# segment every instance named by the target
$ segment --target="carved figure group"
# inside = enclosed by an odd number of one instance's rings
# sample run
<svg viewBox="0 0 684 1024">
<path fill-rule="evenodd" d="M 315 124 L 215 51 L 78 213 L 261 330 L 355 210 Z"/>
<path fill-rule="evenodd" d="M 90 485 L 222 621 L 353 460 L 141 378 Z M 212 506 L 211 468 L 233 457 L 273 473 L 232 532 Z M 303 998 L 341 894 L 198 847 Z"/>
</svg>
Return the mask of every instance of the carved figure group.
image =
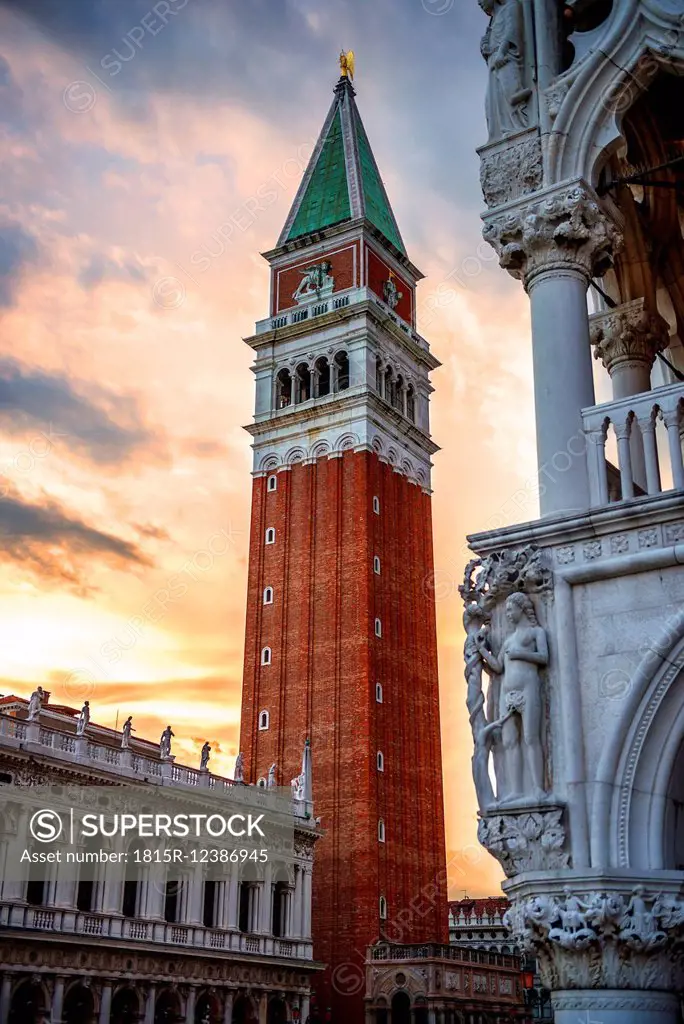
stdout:
<svg viewBox="0 0 684 1024">
<path fill-rule="evenodd" d="M 539 552 L 530 547 L 517 552 L 504 552 L 490 556 L 482 563 L 476 560 L 468 564 L 464 585 L 459 589 L 465 601 L 464 624 L 467 635 L 464 650 L 467 690 L 466 697 L 474 743 L 472 770 L 480 811 L 500 806 L 538 803 L 546 800 L 545 762 L 543 744 L 544 698 L 541 672 L 548 663 L 549 653 L 546 632 L 539 622 L 532 598 L 519 587 L 541 592 L 550 586 L 550 574 L 540 562 Z M 510 629 L 496 654 L 491 645 L 492 613 L 505 597 L 505 618 Z M 486 705 L 482 680 L 483 668 L 491 675 Z M 489 771 L 492 758 L 497 790 L 495 794 Z"/>
</svg>

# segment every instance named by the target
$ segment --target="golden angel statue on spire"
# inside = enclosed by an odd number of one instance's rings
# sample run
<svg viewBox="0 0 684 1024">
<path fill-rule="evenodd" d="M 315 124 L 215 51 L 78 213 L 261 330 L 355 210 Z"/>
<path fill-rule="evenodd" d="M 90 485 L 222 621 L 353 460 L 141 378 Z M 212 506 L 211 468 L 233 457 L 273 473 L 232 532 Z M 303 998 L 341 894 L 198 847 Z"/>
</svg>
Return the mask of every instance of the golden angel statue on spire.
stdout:
<svg viewBox="0 0 684 1024">
<path fill-rule="evenodd" d="M 348 77 L 352 80 L 354 79 L 355 63 L 355 57 L 354 52 L 351 50 L 347 52 L 341 51 L 339 60 L 342 77 Z"/>
</svg>

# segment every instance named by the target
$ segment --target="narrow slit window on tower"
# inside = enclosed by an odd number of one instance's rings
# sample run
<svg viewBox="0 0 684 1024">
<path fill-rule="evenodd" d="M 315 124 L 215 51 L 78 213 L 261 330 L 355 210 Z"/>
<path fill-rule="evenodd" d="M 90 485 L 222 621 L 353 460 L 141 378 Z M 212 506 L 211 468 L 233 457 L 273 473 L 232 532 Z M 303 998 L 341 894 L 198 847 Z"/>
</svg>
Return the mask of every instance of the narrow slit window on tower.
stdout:
<svg viewBox="0 0 684 1024">
<path fill-rule="evenodd" d="M 381 683 L 376 683 L 376 702 L 382 705 L 383 701 L 383 688 Z"/>
<path fill-rule="evenodd" d="M 381 920 L 387 920 L 387 902 L 385 897 L 381 895 L 379 899 L 379 915 Z"/>
<path fill-rule="evenodd" d="M 270 666 L 272 662 L 272 652 L 270 647 L 263 647 L 261 654 L 261 662 L 262 666 Z"/>
<path fill-rule="evenodd" d="M 373 566 L 375 574 L 380 575 L 381 573 L 381 564 L 379 556 L 374 556 Z"/>
<path fill-rule="evenodd" d="M 267 488 L 268 492 L 273 492 L 277 490 L 277 475 L 273 474 L 268 477 L 267 484 Z"/>
<path fill-rule="evenodd" d="M 373 510 L 374 514 L 379 515 L 380 513 L 380 502 L 379 497 L 375 496 L 373 498 Z"/>
<path fill-rule="evenodd" d="M 378 772 L 384 772 L 384 756 L 382 752 L 378 750 L 377 755 L 377 768 Z"/>
<path fill-rule="evenodd" d="M 275 544 L 276 534 L 275 528 L 271 527 L 266 529 L 265 537 L 265 541 L 266 545 L 270 545 Z"/>
<path fill-rule="evenodd" d="M 382 637 L 382 624 L 380 618 L 375 618 L 375 637 Z"/>
<path fill-rule="evenodd" d="M 412 384 L 408 386 L 407 393 L 407 400 L 406 404 L 407 410 L 407 416 L 410 421 L 415 422 L 415 391 Z"/>
<path fill-rule="evenodd" d="M 265 588 L 263 595 L 263 605 L 269 605 L 273 604 L 274 597 L 274 593 L 273 588 L 269 586 Z"/>
<path fill-rule="evenodd" d="M 270 713 L 266 710 L 262 710 L 259 715 L 259 731 L 268 731 L 270 724 Z"/>
<path fill-rule="evenodd" d="M 381 843 L 385 843 L 386 839 L 386 834 L 385 823 L 383 819 L 378 820 L 378 841 Z"/>
</svg>

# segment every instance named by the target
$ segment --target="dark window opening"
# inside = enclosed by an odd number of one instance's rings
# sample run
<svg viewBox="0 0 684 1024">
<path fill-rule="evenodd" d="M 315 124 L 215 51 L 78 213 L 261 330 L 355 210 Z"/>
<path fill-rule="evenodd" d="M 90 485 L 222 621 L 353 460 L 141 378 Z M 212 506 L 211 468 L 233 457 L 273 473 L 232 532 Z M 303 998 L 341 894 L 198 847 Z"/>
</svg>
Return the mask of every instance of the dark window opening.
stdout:
<svg viewBox="0 0 684 1024">
<path fill-rule="evenodd" d="M 164 919 L 169 923 L 177 923 L 178 919 L 180 882 L 174 880 L 166 881 L 164 897 Z"/>
<path fill-rule="evenodd" d="M 240 931 L 244 933 L 249 931 L 250 890 L 249 885 L 243 883 L 240 885 L 239 898 L 239 915 L 238 926 Z"/>
<path fill-rule="evenodd" d="M 281 409 L 290 406 L 292 402 L 292 379 L 290 373 L 287 369 L 283 369 L 277 374 L 276 383 L 276 405 L 277 409 Z"/>
<path fill-rule="evenodd" d="M 326 358 L 321 358 L 316 361 L 317 389 L 317 397 L 323 397 L 329 395 L 331 390 L 331 379 L 330 366 Z"/>
<path fill-rule="evenodd" d="M 210 880 L 205 882 L 204 887 L 203 922 L 205 926 L 210 928 L 215 927 L 215 904 L 217 892 L 216 882 Z"/>
<path fill-rule="evenodd" d="M 337 365 L 337 385 L 339 391 L 348 389 L 350 385 L 350 372 L 348 355 L 344 352 L 340 352 L 335 357 L 335 361 Z"/>
</svg>

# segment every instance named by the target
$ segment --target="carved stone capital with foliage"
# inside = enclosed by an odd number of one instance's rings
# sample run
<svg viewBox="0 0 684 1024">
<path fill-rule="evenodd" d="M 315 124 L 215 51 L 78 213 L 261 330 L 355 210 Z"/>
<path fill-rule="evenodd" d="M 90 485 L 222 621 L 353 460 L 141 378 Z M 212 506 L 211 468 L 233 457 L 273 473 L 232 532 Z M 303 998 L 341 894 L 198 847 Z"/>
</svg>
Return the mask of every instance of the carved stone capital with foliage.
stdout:
<svg viewBox="0 0 684 1024">
<path fill-rule="evenodd" d="M 675 893 L 649 892 L 639 885 L 630 890 L 612 887 L 601 890 L 584 891 L 566 886 L 562 892 L 514 899 L 504 921 L 526 952 L 537 957 L 542 983 L 553 990 L 640 990 L 679 991 L 684 983 L 684 966 L 681 955 L 681 944 L 684 937 L 684 901 Z"/>
<path fill-rule="evenodd" d="M 663 316 L 645 309 L 645 300 L 641 298 L 592 316 L 590 320 L 591 342 L 594 348 L 595 358 L 599 358 L 612 378 L 615 371 L 626 366 L 645 365 L 651 369 L 658 353 L 663 351 L 669 345 L 669 327 Z"/>
<path fill-rule="evenodd" d="M 612 259 L 622 240 L 619 230 L 603 209 L 594 193 L 584 184 L 576 182 L 486 220 L 483 236 L 496 250 L 501 266 L 528 287 L 536 275 L 549 270 L 578 270 L 589 280 L 595 276 L 601 276 L 612 263 Z"/>
<path fill-rule="evenodd" d="M 569 865 L 570 858 L 567 848 L 567 836 L 563 821 L 564 808 L 560 807 L 545 808 L 482 814 L 478 829 L 478 839 L 488 852 L 498 860 L 509 878 L 526 871 L 566 869 Z"/>
</svg>

